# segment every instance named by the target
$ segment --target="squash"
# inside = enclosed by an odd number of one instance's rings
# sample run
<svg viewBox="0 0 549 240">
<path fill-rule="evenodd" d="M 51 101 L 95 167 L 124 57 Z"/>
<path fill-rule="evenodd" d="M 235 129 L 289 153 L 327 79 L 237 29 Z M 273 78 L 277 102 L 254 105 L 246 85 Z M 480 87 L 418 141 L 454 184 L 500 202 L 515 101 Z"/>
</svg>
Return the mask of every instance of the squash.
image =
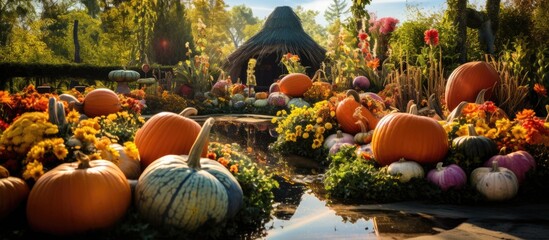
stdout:
<svg viewBox="0 0 549 240">
<path fill-rule="evenodd" d="M 368 78 L 364 76 L 358 76 L 353 79 L 352 85 L 354 89 L 358 90 L 367 91 L 370 86 L 370 82 Z"/>
<path fill-rule="evenodd" d="M 156 225 L 171 225 L 189 231 L 195 230 L 209 220 L 219 222 L 224 219 L 234 217 L 243 204 L 243 192 L 238 182 L 226 168 L 216 161 L 206 158 L 201 158 L 200 155 L 207 142 L 209 132 L 214 122 L 214 118 L 208 118 L 204 124 L 188 156 L 170 155 L 164 156 L 154 162 L 146 168 L 139 179 L 136 187 L 135 198 L 136 206 L 141 216 Z"/>
<path fill-rule="evenodd" d="M 280 80 L 279 85 L 280 92 L 285 94 L 290 97 L 303 97 L 303 94 L 313 85 L 312 81 L 310 77 L 304 74 L 300 73 L 291 73 L 286 75 Z"/>
<path fill-rule="evenodd" d="M 394 162 L 389 165 L 387 170 L 389 174 L 394 175 L 399 175 L 400 177 L 399 178 L 400 182 L 404 183 L 408 182 L 413 178 L 424 178 L 425 173 L 423 167 L 416 162 L 414 161 L 407 161 L 403 158 L 402 157 L 399 161 L 395 162 Z"/>
<path fill-rule="evenodd" d="M 367 126 L 367 130 L 373 130 L 377 125 L 379 121 L 369 110 L 360 103 L 360 98 L 357 92 L 353 90 L 348 90 L 346 94 L 347 97 L 341 101 L 337 104 L 336 111 L 335 115 L 338 122 L 343 131 L 350 134 L 355 134 L 361 131 L 360 126 L 355 122 L 360 121 L 366 126 Z M 354 114 L 358 107 L 360 111 L 360 119 L 357 119 Z"/>
<path fill-rule="evenodd" d="M 268 105 L 268 100 L 266 99 L 258 99 L 254 101 L 253 106 L 258 107 L 264 107 Z"/>
<path fill-rule="evenodd" d="M 255 98 L 258 99 L 266 99 L 268 97 L 268 93 L 266 92 L 259 92 L 255 93 Z"/>
<path fill-rule="evenodd" d="M 395 112 L 384 116 L 374 130 L 372 141 L 372 149 L 378 163 L 382 166 L 388 165 L 402 158 L 409 160 L 415 161 L 421 164 L 433 164 L 442 160 L 446 155 L 449 148 L 448 137 L 446 132 L 442 126 L 435 120 L 428 117 L 415 115 L 418 106 L 412 106 L 412 114 Z"/>
<path fill-rule="evenodd" d="M 516 176 L 519 184 L 523 183 L 526 177 L 526 173 L 531 170 L 535 169 L 536 165 L 536 162 L 532 156 L 526 151 L 520 150 L 506 154 L 505 153 L 506 148 L 504 146 L 500 151 L 500 155 L 492 156 L 489 160 L 484 163 L 484 166 L 487 167 L 492 166 L 492 162 L 497 162 L 498 166 L 506 168 L 512 171 Z"/>
<path fill-rule="evenodd" d="M 354 141 L 358 144 L 367 144 L 371 142 L 373 135 L 373 130 L 368 131 L 367 129 L 362 120 L 368 121 L 361 115 L 361 113 L 360 108 L 356 108 L 356 109 L 353 116 L 360 120 L 356 122 L 360 127 L 361 131 L 360 132 L 355 134 L 354 139 Z"/>
<path fill-rule="evenodd" d="M 493 66 L 486 62 L 482 61 L 476 61 L 470 62 L 461 65 L 455 69 L 448 78 L 445 89 L 445 99 L 447 107 L 451 112 L 460 102 L 464 101 L 473 102 L 478 94 L 483 89 L 489 89 L 486 93 L 488 98 L 491 96 L 492 90 L 500 80 L 500 76 Z"/>
<path fill-rule="evenodd" d="M 153 161 L 165 155 L 172 154 L 188 154 L 201 128 L 197 122 L 189 118 L 170 112 L 161 112 L 152 116 L 136 133 L 134 141 L 140 153 L 141 163 L 142 169 L 146 168 Z M 202 154 L 205 158 L 207 154 L 207 147 L 204 147 Z"/>
<path fill-rule="evenodd" d="M 471 174 L 471 183 L 488 201 L 499 201 L 511 199 L 518 193 L 519 183 L 515 174 L 509 169 L 498 166 L 498 161 L 491 161 L 491 167 L 480 167 L 474 170 Z"/>
<path fill-rule="evenodd" d="M 121 145 L 117 143 L 114 143 L 109 146 L 119 153 L 118 165 L 117 163 L 117 165 L 124 174 L 125 175 L 127 179 L 138 179 L 141 173 L 141 164 L 139 158 L 135 159 L 129 156 L 126 152 L 125 148 Z"/>
<path fill-rule="evenodd" d="M 310 107 L 310 105 L 307 101 L 302 98 L 293 98 L 288 102 L 287 106 L 290 110 L 293 107 L 299 108 L 306 107 Z"/>
<path fill-rule="evenodd" d="M 135 81 L 140 78 L 140 74 L 136 71 L 132 70 L 114 70 L 109 72 L 108 77 L 111 81 L 118 82 L 131 82 Z"/>
<path fill-rule="evenodd" d="M 2 166 L 0 166 L 0 221 L 6 217 L 18 207 L 27 197 L 29 192 L 29 188 L 25 181 L 19 178 L 11 177 L 8 170 Z"/>
<path fill-rule="evenodd" d="M 452 140 L 452 146 L 457 153 L 462 153 L 466 161 L 462 163 L 457 164 L 464 168 L 466 172 L 470 172 L 475 168 L 479 167 L 489 158 L 495 155 L 498 151 L 496 143 L 492 140 L 484 136 L 478 136 L 473 125 L 468 123 L 468 136 L 464 136 L 458 137 Z"/>
<path fill-rule="evenodd" d="M 427 180 L 433 183 L 438 186 L 444 191 L 446 191 L 451 188 L 459 189 L 464 186 L 467 182 L 467 177 L 465 173 L 459 166 L 455 164 L 451 164 L 443 168 L 443 164 L 444 163 L 440 162 L 436 164 L 436 168 L 429 171 L 427 176 Z"/>
<path fill-rule="evenodd" d="M 104 88 L 99 88 L 93 90 L 86 95 L 83 101 L 83 111 L 86 116 L 92 118 L 98 116 L 107 115 L 118 112 L 121 108 L 121 104 L 117 95 L 114 91 Z"/>
<path fill-rule="evenodd" d="M 39 178 L 30 192 L 27 205 L 27 217 L 29 225 L 36 231 L 59 235 L 64 235 L 87 232 L 87 231 L 111 227 L 124 216 L 131 203 L 131 193 L 130 186 L 123 172 L 112 162 L 105 160 L 96 160 L 92 161 L 84 154 L 77 150 L 76 154 L 78 162 L 61 164 L 49 171 Z"/>
<path fill-rule="evenodd" d="M 347 147 L 351 147 L 356 145 L 345 142 L 338 142 L 331 146 L 329 150 L 329 155 L 334 155 L 338 153 L 342 147 L 346 146 Z"/>
<path fill-rule="evenodd" d="M 343 142 L 351 144 L 355 144 L 353 135 L 346 133 L 345 133 L 340 130 L 336 130 L 338 131 L 334 134 L 332 134 L 327 137 L 326 138 L 323 145 L 324 145 L 324 148 L 329 149 L 335 144 L 339 142 Z"/>
<path fill-rule="evenodd" d="M 270 94 L 269 93 L 268 100 L 269 105 L 279 107 L 284 107 L 288 104 L 290 100 L 289 97 L 284 94 L 280 92 L 274 92 Z"/>
</svg>

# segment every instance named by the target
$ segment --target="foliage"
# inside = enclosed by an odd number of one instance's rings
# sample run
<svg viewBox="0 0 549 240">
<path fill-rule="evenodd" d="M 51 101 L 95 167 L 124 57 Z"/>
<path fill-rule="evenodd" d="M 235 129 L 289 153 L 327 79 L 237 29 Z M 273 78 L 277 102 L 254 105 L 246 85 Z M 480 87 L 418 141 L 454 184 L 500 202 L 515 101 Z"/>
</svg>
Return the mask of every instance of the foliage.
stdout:
<svg viewBox="0 0 549 240">
<path fill-rule="evenodd" d="M 144 96 L 146 106 L 143 110 L 143 114 L 149 114 L 147 115 L 155 114 L 162 111 L 166 111 L 171 112 L 178 113 L 190 105 L 190 102 L 184 98 L 174 93 L 166 92 L 168 91 L 164 91 L 159 95 L 152 95 L 148 94 Z"/>
<path fill-rule="evenodd" d="M 468 185 L 463 189 L 451 189 L 447 191 L 443 191 L 437 186 L 429 182 L 425 179 L 413 179 L 406 183 L 401 183 L 398 176 L 390 175 L 387 171 L 387 166 L 379 168 L 373 159 L 367 159 L 361 156 L 356 155 L 356 146 L 344 146 L 338 153 L 330 157 L 330 165 L 325 174 L 324 185 L 328 195 L 335 201 L 342 199 L 362 202 L 388 202 L 416 200 L 426 200 L 430 202 L 470 204 L 474 204 L 479 202 L 483 199 L 473 188 Z"/>
<path fill-rule="evenodd" d="M 221 66 L 223 60 L 223 56 L 227 56 L 233 49 L 222 48 L 225 46 L 233 46 L 226 44 L 230 42 L 228 35 L 229 14 L 227 14 L 224 1 L 220 0 L 209 1 L 205 0 L 198 0 L 196 1 L 192 1 L 192 8 L 190 8 L 189 17 L 192 27 L 192 32 L 198 53 L 205 54 L 211 58 L 211 65 L 215 68 Z"/>
<path fill-rule="evenodd" d="M 277 112 L 277 117 L 273 119 L 273 123 L 277 124 L 276 131 L 278 134 L 277 140 L 270 146 L 273 150 L 278 151 L 283 154 L 294 154 L 311 158 L 318 162 L 323 163 L 328 150 L 323 148 L 324 139 L 328 136 L 335 133 L 338 127 L 335 115 L 335 103 L 328 101 L 316 102 L 313 107 L 301 107 L 303 108 L 292 107 L 289 114 L 284 110 Z"/>
<path fill-rule="evenodd" d="M 239 47 L 245 41 L 250 37 L 249 33 L 246 28 L 249 26 L 255 25 L 259 23 L 259 19 L 253 15 L 252 9 L 244 5 L 238 5 L 232 7 L 230 11 L 230 19 L 231 23 L 228 30 L 231 39 L 235 49 Z"/>
<path fill-rule="evenodd" d="M 194 91 L 198 91 L 203 93 L 210 89 L 213 79 L 213 66 L 211 66 L 209 56 L 204 54 L 198 55 L 193 55 L 188 43 L 186 43 L 187 50 L 186 55 L 187 59 L 178 63 L 174 70 L 175 81 L 188 85 L 192 87 Z"/>
<path fill-rule="evenodd" d="M 306 74 L 306 68 L 308 67 L 305 67 L 301 64 L 299 56 L 291 53 L 286 53 L 288 54 L 283 55 L 280 61 L 285 67 L 289 74 L 290 73 L 301 73 Z"/>
<path fill-rule="evenodd" d="M 99 125 L 101 126 L 100 130 L 100 134 L 111 138 L 111 141 L 122 144 L 129 141 L 133 141 L 135 136 L 136 131 L 143 125 L 145 121 L 143 117 L 140 116 L 140 114 L 124 111 L 119 112 L 115 113 L 104 116 L 97 117 Z"/>
<path fill-rule="evenodd" d="M 301 21 L 304 30 L 315 42 L 322 46 L 327 46 L 326 37 L 326 31 L 325 27 L 315 22 L 315 18 L 320 12 L 312 10 L 305 10 L 302 6 L 297 6 L 294 11 Z"/>
</svg>

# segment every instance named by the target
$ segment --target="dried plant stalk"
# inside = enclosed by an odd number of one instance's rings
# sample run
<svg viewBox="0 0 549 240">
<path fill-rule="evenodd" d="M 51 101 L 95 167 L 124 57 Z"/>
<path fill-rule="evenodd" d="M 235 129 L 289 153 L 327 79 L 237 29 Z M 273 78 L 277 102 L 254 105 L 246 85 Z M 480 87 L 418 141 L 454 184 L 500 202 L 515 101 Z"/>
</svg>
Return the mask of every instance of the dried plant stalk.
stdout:
<svg viewBox="0 0 549 240">
<path fill-rule="evenodd" d="M 521 109 L 525 108 L 528 105 L 526 100 L 528 92 L 528 84 L 527 86 L 528 79 L 526 74 L 520 76 L 512 72 L 504 61 L 498 61 L 494 58 L 486 55 L 486 61 L 492 64 L 500 75 L 500 81 L 493 92 L 494 92 L 498 107 L 505 111 L 510 117 L 514 117 L 515 113 Z"/>
</svg>

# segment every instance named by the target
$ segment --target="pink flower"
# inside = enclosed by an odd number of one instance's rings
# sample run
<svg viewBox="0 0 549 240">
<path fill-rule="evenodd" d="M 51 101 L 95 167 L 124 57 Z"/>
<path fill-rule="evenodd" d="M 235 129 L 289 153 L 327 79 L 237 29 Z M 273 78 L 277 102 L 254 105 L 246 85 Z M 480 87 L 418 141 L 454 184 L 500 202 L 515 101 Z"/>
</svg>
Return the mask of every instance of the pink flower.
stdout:
<svg viewBox="0 0 549 240">
<path fill-rule="evenodd" d="M 380 22 L 380 26 L 379 31 L 380 29 L 381 34 L 388 34 L 392 32 L 396 29 L 396 26 L 399 22 L 399 20 L 395 18 L 390 17 L 386 17 L 378 20 Z"/>
<path fill-rule="evenodd" d="M 360 31 L 359 35 L 358 33 L 358 38 L 362 41 L 366 40 L 368 38 L 368 34 L 364 33 L 366 32 Z"/>
<path fill-rule="evenodd" d="M 439 34 L 437 30 L 435 29 L 428 29 L 430 30 L 426 30 L 424 34 L 424 40 L 426 44 L 435 46 L 438 45 L 439 41 Z"/>
</svg>

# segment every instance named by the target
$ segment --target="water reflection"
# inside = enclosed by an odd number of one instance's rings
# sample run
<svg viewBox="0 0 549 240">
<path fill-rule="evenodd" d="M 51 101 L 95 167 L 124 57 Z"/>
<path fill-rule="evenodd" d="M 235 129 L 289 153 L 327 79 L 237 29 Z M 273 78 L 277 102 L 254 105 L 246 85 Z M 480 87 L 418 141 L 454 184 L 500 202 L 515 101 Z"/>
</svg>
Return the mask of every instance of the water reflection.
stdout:
<svg viewBox="0 0 549 240">
<path fill-rule="evenodd" d="M 268 120 L 263 119 L 255 120 L 224 117 L 225 121 L 217 119 L 216 124 L 213 129 L 212 140 L 224 143 L 235 143 L 248 150 L 248 154 L 252 159 L 256 159 L 258 164 L 267 166 L 276 174 L 275 179 L 280 183 L 280 188 L 274 191 L 275 200 L 273 219 L 264 225 L 267 233 L 265 239 L 402 239 L 435 234 L 446 229 L 450 229 L 465 221 L 462 219 L 441 219 L 428 216 L 390 211 L 374 210 L 370 207 L 366 209 L 358 205 L 332 202 L 328 202 L 324 197 L 325 192 L 322 183 L 322 174 L 319 174 L 321 166 L 313 160 L 297 156 L 281 156 L 268 150 L 268 145 L 276 140 L 271 134 L 274 127 Z"/>
</svg>

